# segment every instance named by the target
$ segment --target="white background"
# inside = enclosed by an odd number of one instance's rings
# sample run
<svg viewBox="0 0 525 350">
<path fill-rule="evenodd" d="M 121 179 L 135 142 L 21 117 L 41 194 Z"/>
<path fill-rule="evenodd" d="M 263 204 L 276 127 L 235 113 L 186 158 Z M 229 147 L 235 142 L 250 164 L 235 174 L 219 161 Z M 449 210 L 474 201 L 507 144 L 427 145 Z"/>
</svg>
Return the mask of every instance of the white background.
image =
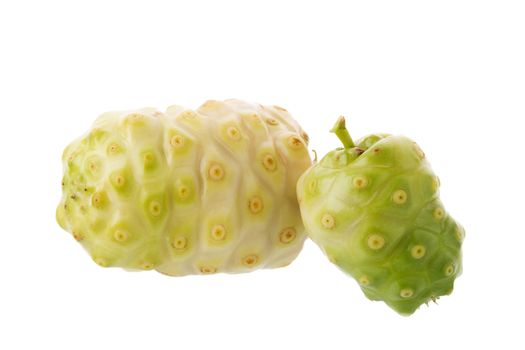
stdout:
<svg viewBox="0 0 525 350">
<path fill-rule="evenodd" d="M 346 348 L 429 349 L 494 347 L 523 350 L 525 228 L 524 128 L 518 124 L 525 116 L 525 10 L 521 1 L 268 1 L 237 1 L 100 1 L 1 1 L 0 6 L 0 157 L 1 197 L 0 272 L 0 349 L 265 349 Z M 134 273 L 97 267 L 74 239 L 55 224 L 55 208 L 60 198 L 61 150 L 73 139 L 87 130 L 96 116 L 107 110 L 153 106 L 163 109 L 174 102 L 194 109 L 206 100 L 232 97 L 286 107 L 311 135 L 311 146 L 321 155 L 340 144 L 328 131 L 336 117 L 343 113 L 355 138 L 373 132 L 402 133 L 418 141 L 442 181 L 442 198 L 448 211 L 465 226 L 464 273 L 457 281 L 453 295 L 439 299 L 439 305 L 424 306 L 411 317 L 401 317 L 381 303 L 366 300 L 355 282 L 331 265 L 311 241 L 290 267 L 247 274 L 171 278 L 154 272 Z"/>
</svg>

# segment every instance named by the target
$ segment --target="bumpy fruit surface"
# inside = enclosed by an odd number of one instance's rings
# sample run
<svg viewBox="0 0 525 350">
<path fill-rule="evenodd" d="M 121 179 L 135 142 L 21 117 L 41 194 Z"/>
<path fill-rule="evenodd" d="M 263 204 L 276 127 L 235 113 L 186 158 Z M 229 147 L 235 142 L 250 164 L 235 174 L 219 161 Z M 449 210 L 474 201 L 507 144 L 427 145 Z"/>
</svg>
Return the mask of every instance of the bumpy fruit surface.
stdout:
<svg viewBox="0 0 525 350">
<path fill-rule="evenodd" d="M 236 100 L 207 102 L 195 111 L 176 106 L 169 107 L 164 114 L 150 108 L 129 112 L 112 112 L 101 115 L 88 133 L 68 146 L 63 155 L 64 175 L 62 184 L 63 196 L 57 210 L 57 219 L 61 227 L 70 232 L 87 250 L 100 266 L 117 266 L 133 270 L 155 269 L 169 275 L 206 274 L 218 272 L 239 273 L 261 268 L 281 267 L 290 264 L 301 250 L 305 237 L 295 191 L 297 179 L 311 163 L 306 146 L 308 137 L 282 107 L 255 105 Z"/>
<path fill-rule="evenodd" d="M 332 262 L 356 279 L 366 296 L 372 300 L 382 300 L 399 313 L 407 315 L 411 314 L 422 304 L 452 292 L 454 280 L 461 272 L 461 246 L 464 236 L 464 230 L 445 210 L 439 198 L 439 181 L 426 160 L 425 155 L 416 143 L 406 137 L 381 134 L 367 136 L 354 144 L 344 125 L 344 119 L 340 117 L 333 130 L 346 146 L 328 153 L 319 163 L 314 165 L 303 174 L 298 183 L 298 197 L 304 224 L 308 235 L 317 243 Z"/>
</svg>

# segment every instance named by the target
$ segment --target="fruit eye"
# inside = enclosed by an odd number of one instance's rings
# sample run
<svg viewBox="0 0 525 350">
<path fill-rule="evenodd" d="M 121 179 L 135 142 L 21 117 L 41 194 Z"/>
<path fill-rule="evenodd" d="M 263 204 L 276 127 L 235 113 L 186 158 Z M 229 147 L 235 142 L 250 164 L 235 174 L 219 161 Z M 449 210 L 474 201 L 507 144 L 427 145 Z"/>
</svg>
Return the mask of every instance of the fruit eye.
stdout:
<svg viewBox="0 0 525 350">
<path fill-rule="evenodd" d="M 274 171 L 277 167 L 277 165 L 275 159 L 272 155 L 268 154 L 264 156 L 263 161 L 262 163 L 265 169 L 269 171 Z"/>
<path fill-rule="evenodd" d="M 296 238 L 296 233 L 295 229 L 290 227 L 291 228 L 287 228 L 280 232 L 279 239 L 281 243 L 289 243 L 294 240 L 295 236 Z"/>
<path fill-rule="evenodd" d="M 358 175 L 354 177 L 352 181 L 353 186 L 359 189 L 366 187 L 368 184 L 368 179 L 364 176 Z"/>
<path fill-rule="evenodd" d="M 240 140 L 241 136 L 239 130 L 235 127 L 231 126 L 227 128 L 226 132 L 228 136 L 231 140 L 237 141 Z"/>
<path fill-rule="evenodd" d="M 113 143 L 108 146 L 107 151 L 108 155 L 114 155 L 120 152 L 121 150 L 120 146 L 116 143 Z"/>
<path fill-rule="evenodd" d="M 258 260 L 259 260 L 257 255 L 251 255 L 244 257 L 242 260 L 243 265 L 248 266 L 246 267 L 251 267 L 257 264 Z"/>
<path fill-rule="evenodd" d="M 421 158 L 421 160 L 425 158 L 425 154 L 418 144 L 414 142 L 413 145 L 414 150 L 417 155 L 420 160 Z"/>
<path fill-rule="evenodd" d="M 159 216 L 161 212 L 162 208 L 161 204 L 158 201 L 154 200 L 150 203 L 149 207 L 149 211 L 151 215 L 155 216 Z"/>
<path fill-rule="evenodd" d="M 261 198 L 257 196 L 253 196 L 249 201 L 249 205 L 248 205 L 251 212 L 255 214 L 259 213 L 263 208 L 263 203 Z"/>
<path fill-rule="evenodd" d="M 298 149 L 302 148 L 303 144 L 301 140 L 296 136 L 290 136 L 287 140 L 287 142 L 288 146 L 292 149 Z"/>
<path fill-rule="evenodd" d="M 445 276 L 451 276 L 454 272 L 455 269 L 453 265 L 447 265 L 444 270 Z"/>
<path fill-rule="evenodd" d="M 464 239 L 465 234 L 463 229 L 459 226 L 457 228 L 456 226 L 455 235 L 457 240 L 461 243 Z"/>
<path fill-rule="evenodd" d="M 327 213 L 323 215 L 321 221 L 322 224 L 325 228 L 330 229 L 334 227 L 335 225 L 335 218 L 331 215 Z"/>
<path fill-rule="evenodd" d="M 369 236 L 367 242 L 369 248 L 373 250 L 380 250 L 385 244 L 385 238 L 381 235 L 377 234 L 373 234 Z"/>
<path fill-rule="evenodd" d="M 425 254 L 426 252 L 426 248 L 422 245 L 415 245 L 411 250 L 411 254 L 413 258 L 418 259 L 422 258 Z"/>
<path fill-rule="evenodd" d="M 266 123 L 272 126 L 275 126 L 279 124 L 277 120 L 272 118 L 267 118 L 266 121 Z"/>
<path fill-rule="evenodd" d="M 213 164 L 209 167 L 208 174 L 210 179 L 213 180 L 217 181 L 221 180 L 224 176 L 224 171 L 222 167 L 218 164 Z"/>
<path fill-rule="evenodd" d="M 212 228 L 211 232 L 211 236 L 214 240 L 219 241 L 224 240 L 226 236 L 226 231 L 224 226 L 222 225 L 216 225 Z"/>
<path fill-rule="evenodd" d="M 316 192 L 317 186 L 317 180 L 311 180 L 308 185 L 308 188 L 311 194 L 314 194 Z"/>
<path fill-rule="evenodd" d="M 433 213 L 434 218 L 438 220 L 442 219 L 444 216 L 444 210 L 441 208 L 439 207 L 435 209 Z"/>
<path fill-rule="evenodd" d="M 217 268 L 216 267 L 208 266 L 201 266 L 199 270 L 204 274 L 213 274 L 217 272 Z"/>
<path fill-rule="evenodd" d="M 403 190 L 397 190 L 393 193 L 392 198 L 393 202 L 397 204 L 404 204 L 407 200 L 408 196 L 406 192 Z"/>
<path fill-rule="evenodd" d="M 367 276 L 363 276 L 359 278 L 359 283 L 364 286 L 366 286 L 370 284 L 370 281 L 368 277 Z"/>
<path fill-rule="evenodd" d="M 181 250 L 187 247 L 187 239 L 184 237 L 178 237 L 174 239 L 172 243 L 173 248 L 178 249 L 176 250 Z"/>
<path fill-rule="evenodd" d="M 119 242 L 125 242 L 128 238 L 128 233 L 122 230 L 116 230 L 114 233 L 114 239 Z"/>
<path fill-rule="evenodd" d="M 171 146 L 175 148 L 181 148 L 184 144 L 184 137 L 180 135 L 175 135 L 171 137 L 170 142 Z"/>
<path fill-rule="evenodd" d="M 414 292 L 413 290 L 409 288 L 405 288 L 400 291 L 400 296 L 403 298 L 409 298 L 413 296 Z"/>
</svg>

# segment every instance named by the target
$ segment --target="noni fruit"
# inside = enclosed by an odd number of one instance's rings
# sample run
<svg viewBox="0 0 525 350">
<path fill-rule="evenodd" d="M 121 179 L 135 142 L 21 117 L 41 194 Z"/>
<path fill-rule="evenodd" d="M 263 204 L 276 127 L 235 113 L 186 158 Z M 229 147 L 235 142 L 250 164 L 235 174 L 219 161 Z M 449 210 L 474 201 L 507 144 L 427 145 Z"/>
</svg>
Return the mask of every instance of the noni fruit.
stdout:
<svg viewBox="0 0 525 350">
<path fill-rule="evenodd" d="M 208 101 L 195 111 L 176 106 L 169 107 L 165 113 L 148 108 L 135 111 L 111 112 L 100 115 L 89 132 L 69 145 L 63 153 L 64 176 L 62 182 L 63 195 L 57 210 L 57 222 L 84 246 L 95 262 L 102 266 L 117 266 L 132 270 L 155 270 L 170 275 L 207 274 L 219 272 L 238 273 L 263 268 L 281 267 L 291 263 L 301 250 L 305 237 L 296 195 L 296 183 L 299 177 L 311 164 L 307 148 L 307 135 L 285 109 L 277 106 L 263 106 L 235 100 Z"/>
<path fill-rule="evenodd" d="M 411 314 L 422 304 L 452 292 L 454 280 L 462 272 L 461 257 L 461 246 L 464 236 L 464 230 L 445 210 L 439 198 L 439 180 L 432 170 L 419 146 L 409 138 L 384 134 L 369 135 L 354 144 L 341 117 L 332 130 L 340 139 L 344 146 L 328 153 L 320 162 L 311 166 L 299 179 L 297 189 L 302 217 L 309 237 L 319 245 L 331 262 L 356 279 L 367 297 L 372 300 L 382 300 L 399 313 L 407 315 Z"/>
</svg>

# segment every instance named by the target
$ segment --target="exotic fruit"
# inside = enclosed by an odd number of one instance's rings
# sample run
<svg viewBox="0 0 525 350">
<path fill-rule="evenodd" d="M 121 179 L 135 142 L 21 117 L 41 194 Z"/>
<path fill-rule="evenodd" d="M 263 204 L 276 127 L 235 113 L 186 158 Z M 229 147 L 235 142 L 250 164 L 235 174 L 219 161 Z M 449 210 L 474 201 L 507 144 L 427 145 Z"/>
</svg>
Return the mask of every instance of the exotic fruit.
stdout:
<svg viewBox="0 0 525 350">
<path fill-rule="evenodd" d="M 296 180 L 311 163 L 306 146 L 309 137 L 282 107 L 255 105 L 236 100 L 207 101 L 196 112 L 177 106 L 169 107 L 164 114 L 150 108 L 128 112 L 112 112 L 101 115 L 88 133 L 68 146 L 63 154 L 64 176 L 62 181 L 63 197 L 57 209 L 57 219 L 61 227 L 71 232 L 100 266 L 118 266 L 133 270 L 155 270 L 170 275 L 205 274 L 218 272 L 239 273 L 261 268 L 282 267 L 292 262 L 302 248 L 305 237 L 296 196 Z"/>
<path fill-rule="evenodd" d="M 314 165 L 301 176 L 297 188 L 302 217 L 309 237 L 319 245 L 331 261 L 357 280 L 366 296 L 372 300 L 382 300 L 399 313 L 406 315 L 412 314 L 421 304 L 452 292 L 454 280 L 462 272 L 461 257 L 461 246 L 464 236 L 464 230 L 445 210 L 439 198 L 439 181 L 426 160 L 425 155 L 418 145 L 406 137 L 382 134 L 368 135 L 354 145 L 341 116 L 333 130 L 345 146 L 328 153 L 319 163 Z"/>
</svg>

